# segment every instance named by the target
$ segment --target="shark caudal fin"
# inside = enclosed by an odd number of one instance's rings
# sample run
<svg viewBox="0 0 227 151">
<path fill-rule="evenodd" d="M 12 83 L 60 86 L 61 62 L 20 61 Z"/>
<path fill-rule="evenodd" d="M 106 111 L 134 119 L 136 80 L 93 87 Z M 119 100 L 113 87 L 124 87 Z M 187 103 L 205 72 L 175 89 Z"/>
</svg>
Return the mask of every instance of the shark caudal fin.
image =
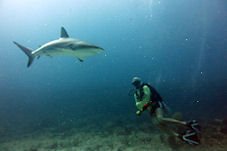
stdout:
<svg viewBox="0 0 227 151">
<path fill-rule="evenodd" d="M 19 47 L 28 57 L 28 62 L 27 67 L 31 67 L 30 66 L 32 63 L 35 57 L 32 55 L 32 51 L 34 51 L 30 49 L 25 47 L 14 41 L 12 42 Z"/>
</svg>

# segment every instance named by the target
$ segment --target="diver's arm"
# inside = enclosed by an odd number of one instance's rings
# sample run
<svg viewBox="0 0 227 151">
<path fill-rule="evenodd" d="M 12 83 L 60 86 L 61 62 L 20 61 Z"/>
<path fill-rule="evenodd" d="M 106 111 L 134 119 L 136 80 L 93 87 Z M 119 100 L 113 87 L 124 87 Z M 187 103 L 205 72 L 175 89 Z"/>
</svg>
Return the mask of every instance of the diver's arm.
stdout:
<svg viewBox="0 0 227 151">
<path fill-rule="evenodd" d="M 150 97 L 151 93 L 149 87 L 145 86 L 143 88 L 143 94 L 144 92 L 143 96 L 142 101 L 137 98 L 136 94 L 134 94 L 134 98 L 136 103 L 137 108 L 140 109 L 135 113 L 138 115 L 142 114 L 140 113 L 146 110 L 148 106 L 145 107 L 145 105 L 149 104 L 150 100 Z"/>
<path fill-rule="evenodd" d="M 141 103 L 138 99 L 136 94 L 134 94 L 134 98 L 136 105 L 138 109 L 136 112 L 137 115 L 140 115 L 143 110 L 142 109 L 140 106 L 141 106 Z"/>
<path fill-rule="evenodd" d="M 147 101 L 144 102 L 148 103 L 152 100 L 150 100 L 151 92 L 148 86 L 145 85 L 143 88 L 143 90 L 144 94 L 143 99 Z"/>
<path fill-rule="evenodd" d="M 134 98 L 137 108 L 139 109 L 137 105 L 138 100 L 136 94 L 134 94 Z M 140 115 L 140 110 L 137 110 L 136 114 L 139 115 Z"/>
<path fill-rule="evenodd" d="M 145 101 L 145 103 L 142 109 L 142 111 L 148 110 L 147 109 L 151 104 L 151 98 L 150 100 L 151 96 L 151 92 L 149 87 L 148 86 L 144 86 L 143 88 L 144 94 L 144 98 L 143 98 Z"/>
<path fill-rule="evenodd" d="M 134 95 L 134 99 L 136 103 L 137 102 L 137 98 L 135 93 Z"/>
</svg>

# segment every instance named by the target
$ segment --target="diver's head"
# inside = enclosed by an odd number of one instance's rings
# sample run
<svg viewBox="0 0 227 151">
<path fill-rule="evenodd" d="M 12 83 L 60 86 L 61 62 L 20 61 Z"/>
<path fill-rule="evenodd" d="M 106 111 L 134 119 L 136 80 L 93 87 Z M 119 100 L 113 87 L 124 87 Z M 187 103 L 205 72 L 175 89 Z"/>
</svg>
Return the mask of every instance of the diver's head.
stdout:
<svg viewBox="0 0 227 151">
<path fill-rule="evenodd" d="M 141 79 L 139 77 L 135 77 L 132 79 L 132 83 L 136 88 L 140 88 L 141 84 Z"/>
</svg>

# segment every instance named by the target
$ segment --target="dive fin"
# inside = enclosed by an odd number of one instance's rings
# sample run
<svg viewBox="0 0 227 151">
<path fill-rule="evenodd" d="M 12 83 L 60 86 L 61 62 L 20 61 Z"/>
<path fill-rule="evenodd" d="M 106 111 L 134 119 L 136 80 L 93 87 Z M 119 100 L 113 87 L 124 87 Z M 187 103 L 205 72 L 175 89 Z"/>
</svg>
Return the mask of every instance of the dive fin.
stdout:
<svg viewBox="0 0 227 151">
<path fill-rule="evenodd" d="M 188 144 L 193 145 L 199 145 L 200 143 L 200 141 L 198 137 L 198 134 L 194 131 L 187 130 L 186 132 L 180 135 L 179 136 L 180 139 Z"/>
<path fill-rule="evenodd" d="M 61 27 L 61 38 L 69 38 L 69 37 L 64 27 Z"/>
<path fill-rule="evenodd" d="M 191 120 L 187 122 L 186 125 L 187 126 L 192 130 L 199 134 L 201 131 L 201 127 L 197 121 L 195 120 Z"/>
<path fill-rule="evenodd" d="M 77 55 L 78 60 L 81 62 L 85 61 L 84 60 L 84 58 L 82 57 L 78 57 Z"/>
<path fill-rule="evenodd" d="M 32 51 L 34 51 L 30 49 L 25 47 L 14 41 L 12 42 L 19 47 L 28 57 L 28 60 L 27 67 L 31 67 L 30 66 L 32 63 L 35 57 L 32 55 Z"/>
</svg>

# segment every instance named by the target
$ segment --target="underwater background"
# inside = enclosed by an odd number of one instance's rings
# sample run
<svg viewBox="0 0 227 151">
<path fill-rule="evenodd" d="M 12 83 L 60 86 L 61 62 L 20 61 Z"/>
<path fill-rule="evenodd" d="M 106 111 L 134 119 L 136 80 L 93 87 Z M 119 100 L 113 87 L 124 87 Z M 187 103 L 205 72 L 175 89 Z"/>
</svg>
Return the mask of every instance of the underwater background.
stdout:
<svg viewBox="0 0 227 151">
<path fill-rule="evenodd" d="M 93 131 L 105 131 L 106 124 L 110 133 L 116 127 L 124 127 L 130 125 L 127 130 L 131 131 L 139 125 L 152 126 L 149 114 L 144 113 L 140 118 L 135 113 L 137 109 L 132 96 L 128 95 L 129 89 L 132 88 L 131 80 L 134 76 L 138 76 L 156 88 L 170 108 L 172 113 L 180 111 L 183 116 L 183 120 L 195 119 L 203 123 L 207 123 L 212 120 L 225 121 L 220 125 L 226 124 L 227 114 L 227 11 L 227 2 L 223 0 L 179 0 L 83 0 L 0 0 L 0 84 L 0 126 L 1 142 L 10 142 L 12 138 L 50 128 L 56 129 L 53 133 L 62 132 L 76 128 L 83 129 L 89 133 Z M 38 60 L 36 59 L 30 68 L 26 67 L 28 57 L 11 42 L 16 41 L 29 48 L 36 49 L 41 45 L 60 37 L 60 29 L 63 25 L 70 37 L 93 43 L 103 48 L 104 52 L 94 56 L 86 57 L 83 64 L 73 57 L 42 57 Z M 226 130 L 221 140 L 227 137 Z M 12 149 L 4 147 L 4 151 Z"/>
</svg>

